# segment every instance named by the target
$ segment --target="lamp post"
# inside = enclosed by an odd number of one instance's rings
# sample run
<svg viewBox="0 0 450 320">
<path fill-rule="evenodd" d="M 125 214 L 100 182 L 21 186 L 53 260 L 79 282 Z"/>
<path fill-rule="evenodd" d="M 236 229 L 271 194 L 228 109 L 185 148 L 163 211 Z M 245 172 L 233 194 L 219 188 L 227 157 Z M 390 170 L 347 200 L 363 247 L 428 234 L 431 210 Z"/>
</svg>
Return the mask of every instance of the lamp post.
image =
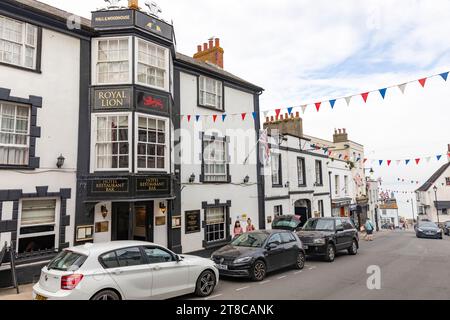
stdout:
<svg viewBox="0 0 450 320">
<path fill-rule="evenodd" d="M 411 199 L 412 212 L 413 216 L 413 227 L 415 224 L 415 215 L 414 210 L 413 199 Z M 410 200 L 406 201 L 409 202 L 409 201 Z"/>
<path fill-rule="evenodd" d="M 439 217 L 438 201 L 437 198 L 437 191 L 438 189 L 436 185 L 433 188 L 435 195 L 435 203 L 437 218 L 438 226 L 440 222 Z"/>
</svg>

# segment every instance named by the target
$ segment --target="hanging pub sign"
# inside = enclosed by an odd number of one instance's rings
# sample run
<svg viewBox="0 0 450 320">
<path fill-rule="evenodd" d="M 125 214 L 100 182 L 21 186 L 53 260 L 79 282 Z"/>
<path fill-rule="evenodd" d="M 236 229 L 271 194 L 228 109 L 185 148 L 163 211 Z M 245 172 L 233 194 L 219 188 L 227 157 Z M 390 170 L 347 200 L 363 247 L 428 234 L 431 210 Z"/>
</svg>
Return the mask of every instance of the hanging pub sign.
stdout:
<svg viewBox="0 0 450 320">
<path fill-rule="evenodd" d="M 132 92 L 131 88 L 116 88 L 112 89 L 94 89 L 94 99 L 93 103 L 94 109 L 129 109 L 132 105 L 131 100 Z"/>
<path fill-rule="evenodd" d="M 125 193 L 129 193 L 129 180 L 124 178 L 119 179 L 102 179 L 90 181 L 91 185 L 90 191 L 94 194 L 108 194 Z"/>
<path fill-rule="evenodd" d="M 193 211 L 186 211 L 185 214 L 185 233 L 188 234 L 197 233 L 201 231 L 200 210 L 197 210 Z"/>
<path fill-rule="evenodd" d="M 148 92 L 141 91 L 137 91 L 136 95 L 137 97 L 137 108 L 144 111 L 165 115 L 169 115 L 169 98 L 165 96 Z"/>
<path fill-rule="evenodd" d="M 142 193 L 163 194 L 168 195 L 170 192 L 170 177 L 136 177 L 136 193 Z"/>
<path fill-rule="evenodd" d="M 92 17 L 91 24 L 94 29 L 100 28 L 117 27 L 128 27 L 134 25 L 134 10 L 108 10 L 106 11 L 98 11 L 92 13 Z"/>
</svg>

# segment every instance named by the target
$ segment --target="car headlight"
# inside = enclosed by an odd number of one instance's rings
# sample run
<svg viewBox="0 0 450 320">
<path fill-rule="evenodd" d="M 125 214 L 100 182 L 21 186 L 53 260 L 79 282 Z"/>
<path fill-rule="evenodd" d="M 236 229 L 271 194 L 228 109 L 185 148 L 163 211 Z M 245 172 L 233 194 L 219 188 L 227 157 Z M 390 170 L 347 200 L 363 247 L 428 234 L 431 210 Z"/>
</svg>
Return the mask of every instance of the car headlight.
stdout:
<svg viewBox="0 0 450 320">
<path fill-rule="evenodd" d="M 416 229 L 420 232 L 422 232 L 424 231 L 420 228 Z"/>
<path fill-rule="evenodd" d="M 235 259 L 233 263 L 235 264 L 246 263 L 251 261 L 252 259 L 252 257 L 244 257 L 236 259 Z"/>
<path fill-rule="evenodd" d="M 325 244 L 325 239 L 321 238 L 323 239 L 316 239 L 314 240 L 314 244 L 318 244 L 321 245 Z"/>
</svg>

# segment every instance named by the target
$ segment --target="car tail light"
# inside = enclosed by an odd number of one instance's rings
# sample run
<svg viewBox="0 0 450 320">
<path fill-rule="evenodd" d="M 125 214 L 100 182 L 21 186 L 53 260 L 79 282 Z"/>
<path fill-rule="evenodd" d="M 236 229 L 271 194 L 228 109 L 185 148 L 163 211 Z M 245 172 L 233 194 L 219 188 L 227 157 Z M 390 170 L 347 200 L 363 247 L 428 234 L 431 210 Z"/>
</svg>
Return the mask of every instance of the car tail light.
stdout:
<svg viewBox="0 0 450 320">
<path fill-rule="evenodd" d="M 72 275 L 62 276 L 61 281 L 61 289 L 64 290 L 71 290 L 75 289 L 78 284 L 80 283 L 83 278 L 83 275 L 79 274 L 74 274 Z"/>
</svg>

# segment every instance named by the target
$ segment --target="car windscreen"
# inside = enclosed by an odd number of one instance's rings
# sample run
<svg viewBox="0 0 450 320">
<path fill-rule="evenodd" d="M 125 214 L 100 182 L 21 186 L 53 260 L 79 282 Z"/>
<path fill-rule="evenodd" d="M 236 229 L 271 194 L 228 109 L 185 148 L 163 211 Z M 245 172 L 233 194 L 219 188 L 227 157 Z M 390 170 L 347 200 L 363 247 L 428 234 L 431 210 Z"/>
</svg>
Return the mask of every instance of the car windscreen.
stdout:
<svg viewBox="0 0 450 320">
<path fill-rule="evenodd" d="M 303 228 L 303 230 L 308 231 L 333 231 L 334 229 L 334 220 L 328 219 L 309 219 Z"/>
<path fill-rule="evenodd" d="M 258 247 L 262 247 L 266 240 L 268 236 L 268 234 L 264 233 L 253 232 L 251 233 L 245 233 L 241 235 L 234 239 L 231 243 L 231 245 L 239 247 L 252 247 L 256 248 Z"/>
<path fill-rule="evenodd" d="M 47 266 L 48 270 L 71 271 L 75 271 L 79 269 L 87 259 L 87 256 L 81 254 L 66 250 L 64 250 L 57 255 Z"/>
<path fill-rule="evenodd" d="M 278 219 L 280 220 L 275 220 L 273 223 L 273 228 L 296 228 L 298 224 L 298 222 L 294 220 L 288 219 Z"/>
<path fill-rule="evenodd" d="M 422 223 L 418 226 L 420 227 L 423 228 L 421 227 L 430 228 L 438 228 L 438 226 L 434 223 L 427 222 L 429 223 Z"/>
</svg>

